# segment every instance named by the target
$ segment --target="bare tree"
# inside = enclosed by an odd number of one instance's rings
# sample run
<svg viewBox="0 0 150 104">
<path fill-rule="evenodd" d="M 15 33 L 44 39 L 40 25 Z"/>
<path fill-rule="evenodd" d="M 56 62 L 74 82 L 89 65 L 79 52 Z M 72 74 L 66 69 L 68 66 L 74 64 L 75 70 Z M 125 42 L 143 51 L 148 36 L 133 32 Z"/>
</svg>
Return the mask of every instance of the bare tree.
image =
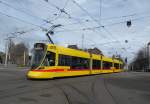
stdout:
<svg viewBox="0 0 150 104">
<path fill-rule="evenodd" d="M 25 64 L 26 66 L 27 62 L 28 62 L 28 57 L 29 57 L 29 51 L 28 51 L 28 48 L 25 45 L 24 43 L 19 43 L 19 44 L 15 45 L 15 49 L 14 49 L 14 57 L 15 57 L 15 60 L 17 65 L 18 64 L 18 65 L 24 65 Z M 24 63 L 24 61 L 26 62 Z M 24 58 L 26 58 L 24 59 Z M 26 59 L 26 60 L 25 60 Z"/>
<path fill-rule="evenodd" d="M 139 71 L 146 70 L 148 65 L 148 59 L 147 54 L 148 54 L 146 50 L 146 47 L 143 47 L 145 48 L 140 49 L 137 54 L 133 61 L 130 65 L 130 69 L 135 71 Z"/>
<path fill-rule="evenodd" d="M 29 53 L 28 48 L 24 43 L 14 44 L 12 41 L 11 44 L 9 43 L 8 51 L 9 55 L 8 53 L 9 61 L 10 63 L 20 65 L 27 65 L 29 58 Z"/>
<path fill-rule="evenodd" d="M 0 64 L 3 64 L 5 59 L 5 53 L 4 52 L 0 52 Z"/>
<path fill-rule="evenodd" d="M 14 51 L 15 47 L 15 43 L 11 40 L 10 39 L 8 46 L 8 61 L 9 63 L 14 64 L 15 62 Z"/>
</svg>

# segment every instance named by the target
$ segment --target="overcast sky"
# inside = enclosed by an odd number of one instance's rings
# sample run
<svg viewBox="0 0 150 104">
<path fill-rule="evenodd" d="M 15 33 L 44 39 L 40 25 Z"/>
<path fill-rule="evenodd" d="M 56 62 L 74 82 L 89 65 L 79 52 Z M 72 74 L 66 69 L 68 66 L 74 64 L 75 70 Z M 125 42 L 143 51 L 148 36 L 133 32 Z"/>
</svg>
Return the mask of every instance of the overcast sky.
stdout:
<svg viewBox="0 0 150 104">
<path fill-rule="evenodd" d="M 90 48 L 97 47 L 102 50 L 104 54 L 108 56 L 112 56 L 112 54 L 120 54 L 124 57 L 128 56 L 131 60 L 136 52 L 142 47 L 148 43 L 150 39 L 149 32 L 150 34 L 150 12 L 149 14 L 150 6 L 150 0 L 74 0 L 57 0 L 0 0 L 0 46 L 0 50 L 3 51 L 5 50 L 5 44 L 7 36 L 13 36 L 10 33 L 18 32 L 23 31 L 27 33 L 19 35 L 15 38 L 12 39 L 17 43 L 22 41 L 32 46 L 34 42 L 38 42 L 42 41 L 46 39 L 45 32 L 42 28 L 49 29 L 53 25 L 61 24 L 62 26 L 55 29 L 55 35 L 52 37 L 55 43 L 59 45 L 65 46 L 69 44 L 76 44 L 80 47 L 82 47 L 82 42 L 84 48 Z M 126 27 L 126 21 L 132 20 L 132 27 Z M 64 9 L 66 11 L 61 13 L 59 9 Z M 97 28 L 92 27 L 98 27 L 101 25 L 105 27 Z M 128 43 L 125 43 L 125 40 L 128 40 Z M 52 21 L 49 23 L 45 22 L 47 21 Z"/>
</svg>

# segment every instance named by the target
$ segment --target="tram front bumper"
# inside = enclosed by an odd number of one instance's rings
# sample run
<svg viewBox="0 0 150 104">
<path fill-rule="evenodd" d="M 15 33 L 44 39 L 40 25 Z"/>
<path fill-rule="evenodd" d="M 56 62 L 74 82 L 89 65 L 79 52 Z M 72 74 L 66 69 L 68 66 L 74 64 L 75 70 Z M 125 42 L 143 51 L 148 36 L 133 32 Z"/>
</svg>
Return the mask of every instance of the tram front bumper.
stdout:
<svg viewBox="0 0 150 104">
<path fill-rule="evenodd" d="M 27 78 L 32 79 L 49 79 L 53 78 L 53 74 L 50 72 L 41 72 L 33 71 L 29 71 L 27 74 Z"/>
</svg>

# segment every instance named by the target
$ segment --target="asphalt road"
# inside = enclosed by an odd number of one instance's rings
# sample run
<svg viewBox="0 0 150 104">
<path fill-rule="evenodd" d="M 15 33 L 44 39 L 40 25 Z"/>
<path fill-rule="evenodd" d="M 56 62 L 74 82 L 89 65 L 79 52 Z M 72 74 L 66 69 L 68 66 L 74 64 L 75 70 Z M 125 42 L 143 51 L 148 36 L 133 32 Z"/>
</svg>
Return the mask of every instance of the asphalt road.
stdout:
<svg viewBox="0 0 150 104">
<path fill-rule="evenodd" d="M 1 68 L 0 71 L 0 104 L 150 104 L 150 73 L 138 72 L 126 72 L 110 74 L 105 74 L 89 76 L 78 77 L 68 78 L 62 78 L 51 80 L 27 80 L 25 76 L 27 70 L 23 69 L 17 69 L 13 68 L 5 69 Z"/>
</svg>

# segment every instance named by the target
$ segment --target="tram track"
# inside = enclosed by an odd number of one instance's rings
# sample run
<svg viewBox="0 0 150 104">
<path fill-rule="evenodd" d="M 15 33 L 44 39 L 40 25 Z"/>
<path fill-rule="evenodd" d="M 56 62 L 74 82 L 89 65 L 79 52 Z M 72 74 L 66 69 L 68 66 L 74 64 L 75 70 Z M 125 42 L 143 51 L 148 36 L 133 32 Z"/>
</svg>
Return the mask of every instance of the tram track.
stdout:
<svg viewBox="0 0 150 104">
<path fill-rule="evenodd" d="M 68 78 L 67 78 L 55 80 L 50 80 L 44 81 L 45 82 L 47 83 L 43 83 L 44 82 L 43 81 L 33 81 L 31 80 L 27 81 L 29 80 L 20 79 L 18 83 L 18 80 L 12 83 L 13 84 L 22 83 L 20 84 L 14 88 L 6 89 L 2 90 L 4 94 L 4 92 L 14 91 L 11 93 L 1 96 L 0 95 L 0 99 L 3 99 L 17 96 L 22 95 L 29 93 L 33 93 L 39 91 L 39 90 L 43 90 L 47 89 L 46 90 L 55 88 L 61 90 L 61 91 L 65 97 L 68 102 L 68 104 L 74 104 L 76 103 L 72 103 L 71 97 L 73 96 L 67 92 L 69 91 L 66 90 L 71 89 L 69 90 L 73 92 L 71 93 L 75 93 L 82 98 L 82 102 L 79 103 L 94 104 L 98 104 L 94 101 L 96 101 L 96 96 L 93 96 L 94 91 L 94 87 L 96 82 L 99 77 L 99 76 L 96 75 L 95 78 L 91 77 L 87 79 L 85 78 L 87 77 L 83 77 L 82 76 L 83 80 L 79 81 L 74 80 L 75 79 L 77 78 L 77 79 L 81 77 L 72 78 Z M 89 94 L 84 93 L 86 92 L 81 91 L 79 87 L 75 87 L 75 85 L 79 85 L 88 83 L 91 82 L 92 86 L 91 87 L 91 91 L 88 91 L 92 93 Z M 39 85 L 39 83 L 40 83 L 42 82 L 42 85 L 43 86 L 34 87 L 37 85 Z M 26 84 L 21 84 L 25 81 Z M 27 90 L 23 91 L 25 90 L 22 91 L 22 89 L 27 89 Z M 29 87 L 31 89 L 28 89 Z M 18 91 L 16 92 L 15 92 L 16 90 Z M 62 81 L 64 80 L 65 82 Z M 44 86 L 46 87 L 41 87 Z M 72 81 L 71 79 L 73 79 Z M 50 83 L 52 84 L 49 84 Z"/>
<path fill-rule="evenodd" d="M 84 92 L 80 90 L 80 88 L 75 87 L 74 84 L 66 84 L 61 87 L 59 87 L 63 92 L 66 97 L 70 103 L 68 104 L 78 104 L 76 103 L 81 104 L 79 103 L 84 104 L 100 104 L 98 103 L 97 103 L 95 98 L 97 97 L 92 95 L 94 93 L 94 89 L 93 89 L 97 79 L 100 77 L 98 76 L 97 75 L 95 79 L 94 77 L 94 81 L 92 78 L 92 81 L 91 86 L 92 84 L 91 88 L 92 86 L 91 90 L 92 91 L 90 91 L 87 93 L 84 93 Z M 68 93 L 69 88 L 72 92 L 73 93 L 75 93 L 73 94 L 78 93 L 78 97 L 82 98 L 82 101 L 78 101 L 77 103 L 77 101 L 73 101 L 70 99 L 71 97 L 71 94 Z M 77 84 L 81 84 L 82 83 L 83 85 L 83 82 L 81 82 Z M 86 81 L 87 82 L 83 81 L 86 83 L 90 83 Z M 83 101 L 84 98 L 84 101 L 87 101 L 85 102 L 83 102 Z M 71 98 L 73 99 L 74 99 L 76 98 Z M 56 86 L 58 86 L 57 84 Z M 91 92 L 90 94 L 89 92 Z"/>
<path fill-rule="evenodd" d="M 111 100 L 110 99 L 111 97 L 114 103 L 111 104 L 119 104 L 114 96 L 111 92 L 109 88 L 108 87 L 107 79 L 105 75 L 102 77 L 96 77 L 92 83 L 91 85 L 91 89 L 93 98 L 95 98 L 94 103 L 97 104 L 98 104 L 102 101 L 98 101 L 99 97 L 98 99 L 97 91 L 98 88 L 101 89 L 101 90 L 98 91 L 102 92 L 102 90 L 103 89 L 99 88 L 101 86 L 102 87 L 103 86 L 104 87 L 103 90 L 107 91 L 104 93 L 107 95 L 107 99 Z M 100 80 L 99 81 L 99 82 L 96 81 Z M 102 103 L 104 103 L 103 100 Z M 97 86 L 97 89 L 96 88 Z"/>
<path fill-rule="evenodd" d="M 24 75 L 23 78 L 21 75 L 17 77 L 12 79 L 5 80 L 1 80 L 2 82 L 4 81 L 4 83 L 12 85 L 16 85 L 18 86 L 14 86 L 16 87 L 0 90 L 2 93 L 9 92 L 11 92 L 10 93 L 0 96 L 0 99 L 4 99 L 13 97 L 30 93 L 34 93 L 40 90 L 44 90 L 47 89 L 49 90 L 55 88 L 61 91 L 65 98 L 68 103 L 69 104 L 74 104 L 79 103 L 84 104 L 82 103 L 89 104 L 98 104 L 97 99 L 98 99 L 95 93 L 95 88 L 98 78 L 99 80 L 99 75 L 88 76 L 87 80 L 86 77 L 86 76 L 71 78 L 63 78 L 60 80 L 59 79 L 47 81 L 47 83 L 41 83 L 45 85 L 43 85 L 38 88 L 34 87 L 37 85 L 39 85 L 39 81 L 29 81 L 24 79 L 26 79 Z M 88 91 L 88 93 L 83 92 L 85 91 L 80 90 L 80 89 L 81 88 L 74 86 L 78 84 L 79 85 L 84 83 L 88 83 L 90 82 L 91 84 L 91 91 Z M 72 100 L 72 93 L 70 94 L 68 93 L 67 89 L 69 89 L 82 99 L 82 101 L 78 101 L 78 103 L 76 98 L 75 100 L 77 101 Z M 9 73 L 10 75 L 14 75 L 16 74 L 15 70 L 13 73 Z M 82 79 L 83 77 L 83 80 L 79 80 L 77 79 Z M 62 80 L 65 80 L 65 82 L 61 81 Z M 5 73 L 8 73 L 4 71 L 2 71 Z M 25 81 L 25 84 L 22 83 Z M 106 84 L 105 81 L 103 84 Z M 111 95 L 110 91 L 109 94 Z M 108 89 L 106 88 L 105 88 L 106 90 Z M 25 91 L 23 90 L 24 88 L 25 90 Z M 48 83 L 50 82 L 51 84 Z M 107 87 L 106 85 L 104 86 Z M 17 73 L 19 73 L 18 71 Z M 23 73 L 25 73 L 24 71 Z M 18 84 L 19 82 L 19 86 Z M 75 79 L 77 80 L 74 80 Z M 44 86 L 46 87 L 43 87 Z"/>
<path fill-rule="evenodd" d="M 108 89 L 107 80 L 104 76 L 103 81 L 105 88 L 115 103 L 115 104 L 119 104 L 115 97 L 114 96 L 111 92 L 109 88 Z"/>
<path fill-rule="evenodd" d="M 55 86 L 50 86 L 52 87 L 48 86 L 50 87 L 46 86 L 48 87 L 42 87 L 38 88 L 34 89 L 36 88 L 31 88 L 31 86 L 26 86 L 29 87 L 30 87 L 30 89 L 23 91 L 15 92 L 15 91 L 12 93 L 7 94 L 2 96 L 0 96 L 0 99 L 3 99 L 13 97 L 20 95 L 22 95 L 28 93 L 32 93 L 45 89 L 45 90 L 55 88 Z M 18 88 L 16 86 L 16 90 L 17 88 L 18 90 L 23 88 L 24 87 Z M 2 91 L 5 92 L 7 90 Z M 9 90 L 10 90 L 10 89 L 9 88 Z M 12 90 L 12 89 L 11 88 L 11 90 Z"/>
<path fill-rule="evenodd" d="M 78 95 L 78 97 L 82 98 L 82 101 L 80 101 L 80 103 L 85 103 L 85 104 L 88 104 L 89 101 L 89 98 L 88 95 L 87 95 L 79 90 L 78 90 L 79 89 L 73 86 L 73 85 L 69 85 L 69 84 L 65 85 L 61 87 L 58 87 L 61 88 L 65 95 L 65 97 L 67 95 L 69 99 L 69 100 L 71 102 L 70 104 L 75 104 L 75 102 L 77 102 L 77 101 L 74 101 L 78 99 L 74 99 L 73 95 L 70 94 L 70 95 L 68 91 L 65 91 L 69 89 L 72 91 L 72 93 L 74 93 L 74 94 L 76 93 L 76 95 Z M 65 90 L 65 89 L 67 89 Z M 71 100 L 71 99 L 73 99 Z M 79 101 L 78 102 L 79 103 Z M 76 97 L 77 97 L 77 96 Z M 92 103 L 91 104 L 92 104 Z"/>
<path fill-rule="evenodd" d="M 68 88 L 73 91 L 77 93 L 78 93 L 78 96 L 80 93 L 80 98 L 82 95 L 82 100 L 84 96 L 84 98 L 87 102 L 86 103 L 90 102 L 89 101 L 89 97 L 84 93 L 79 90 L 77 90 L 79 89 L 73 86 L 76 85 L 86 83 L 88 83 L 86 77 L 81 77 L 83 78 L 78 77 L 76 78 L 65 78 L 53 80 L 39 81 L 32 81 L 32 80 L 30 81 L 22 79 L 16 81 L 16 80 L 11 83 L 11 84 L 16 85 L 16 84 L 18 85 L 13 88 L 8 88 L 1 90 L 3 94 L 1 96 L 0 94 L 0 99 L 8 99 L 12 97 L 14 98 L 16 96 L 24 95 L 30 93 L 34 93 L 38 91 L 45 90 L 53 90 L 51 89 L 55 88 L 59 90 L 61 90 L 61 91 L 66 98 L 66 99 L 68 102 L 68 104 L 72 104 L 70 99 L 70 95 L 68 94 L 64 88 L 64 87 L 68 89 Z M 42 86 L 34 87 L 40 84 L 42 84 Z M 92 79 L 94 78 L 90 77 L 90 81 L 94 80 Z M 75 80 L 77 79 L 82 79 L 81 81 Z M 18 82 L 19 84 L 19 85 L 17 84 Z M 24 83 L 25 81 L 25 85 Z"/>
</svg>

